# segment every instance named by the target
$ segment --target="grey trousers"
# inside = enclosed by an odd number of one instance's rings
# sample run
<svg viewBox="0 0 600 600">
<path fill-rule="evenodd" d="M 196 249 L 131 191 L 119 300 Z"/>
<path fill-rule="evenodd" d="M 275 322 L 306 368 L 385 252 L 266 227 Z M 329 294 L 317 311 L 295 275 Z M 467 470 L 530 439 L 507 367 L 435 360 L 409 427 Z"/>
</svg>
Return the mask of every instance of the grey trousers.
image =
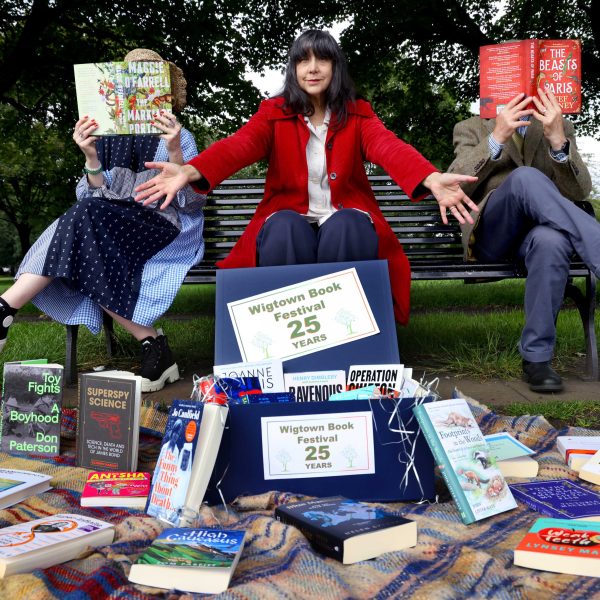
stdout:
<svg viewBox="0 0 600 600">
<path fill-rule="evenodd" d="M 556 338 L 556 319 L 562 303 L 571 257 L 575 252 L 596 276 L 600 278 L 600 223 L 560 194 L 554 183 L 539 170 L 529 167 L 518 167 L 490 196 L 475 231 L 474 253 L 477 258 L 488 261 L 511 259 L 521 259 L 527 270 L 525 293 L 525 323 L 518 349 L 524 359 L 533 362 L 549 361 L 552 357 Z"/>
</svg>

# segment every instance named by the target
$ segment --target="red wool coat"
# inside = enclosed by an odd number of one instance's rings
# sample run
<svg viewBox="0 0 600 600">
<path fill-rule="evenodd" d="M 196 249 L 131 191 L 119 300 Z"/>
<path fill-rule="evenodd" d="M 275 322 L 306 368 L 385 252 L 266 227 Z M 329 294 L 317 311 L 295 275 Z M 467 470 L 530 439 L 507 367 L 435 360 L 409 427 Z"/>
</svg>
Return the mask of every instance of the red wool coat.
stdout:
<svg viewBox="0 0 600 600">
<path fill-rule="evenodd" d="M 378 206 L 368 181 L 364 167 L 365 160 L 382 166 L 412 200 L 419 200 L 429 192 L 419 184 L 431 173 L 436 171 L 435 167 L 411 146 L 403 142 L 383 125 L 366 101 L 359 100 L 350 105 L 347 124 L 339 130 L 329 129 L 326 140 L 326 160 L 333 206 L 337 209 L 346 208 L 357 208 L 370 214 L 379 238 L 379 257 L 388 260 L 396 320 L 403 324 L 408 323 L 410 290 L 410 266 L 401 246 Z M 281 109 L 282 98 L 273 98 L 262 102 L 257 113 L 233 135 L 217 142 L 189 162 L 204 176 L 210 187 L 201 191 L 206 192 L 242 168 L 262 159 L 269 160 L 264 196 L 244 233 L 227 257 L 217 265 L 221 268 L 256 267 L 256 237 L 268 215 L 280 210 L 291 209 L 305 215 L 308 209 L 308 175 L 306 153 L 309 131 L 302 115 L 288 114 Z"/>
</svg>

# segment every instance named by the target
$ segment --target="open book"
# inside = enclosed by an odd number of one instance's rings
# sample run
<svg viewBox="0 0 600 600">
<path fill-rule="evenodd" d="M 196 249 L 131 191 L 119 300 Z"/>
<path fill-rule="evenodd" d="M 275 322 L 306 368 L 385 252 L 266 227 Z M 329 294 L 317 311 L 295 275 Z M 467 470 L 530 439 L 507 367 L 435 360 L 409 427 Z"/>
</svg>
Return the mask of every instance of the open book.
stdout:
<svg viewBox="0 0 600 600">
<path fill-rule="evenodd" d="M 153 114 L 160 109 L 171 110 L 172 104 L 169 63 L 161 61 L 134 61 L 132 62 L 112 62 L 81 64 L 74 65 L 75 82 L 79 117 L 86 115 L 95 119 L 99 126 L 94 135 L 112 135 L 161 134 L 159 130 L 152 126 Z"/>
</svg>

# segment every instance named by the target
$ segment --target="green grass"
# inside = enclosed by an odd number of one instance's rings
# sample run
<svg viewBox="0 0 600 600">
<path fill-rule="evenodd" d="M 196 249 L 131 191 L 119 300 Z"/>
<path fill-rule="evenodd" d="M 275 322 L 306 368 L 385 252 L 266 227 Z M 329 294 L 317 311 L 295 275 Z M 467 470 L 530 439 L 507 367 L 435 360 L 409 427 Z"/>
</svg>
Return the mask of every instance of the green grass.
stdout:
<svg viewBox="0 0 600 600">
<path fill-rule="evenodd" d="M 600 402 L 577 402 L 579 401 L 566 402 L 551 399 L 546 401 L 537 403 L 514 403 L 502 407 L 503 414 L 518 416 L 543 414 L 555 427 L 559 428 L 566 425 L 589 428 L 598 428 L 598 423 L 600 423 Z"/>
</svg>

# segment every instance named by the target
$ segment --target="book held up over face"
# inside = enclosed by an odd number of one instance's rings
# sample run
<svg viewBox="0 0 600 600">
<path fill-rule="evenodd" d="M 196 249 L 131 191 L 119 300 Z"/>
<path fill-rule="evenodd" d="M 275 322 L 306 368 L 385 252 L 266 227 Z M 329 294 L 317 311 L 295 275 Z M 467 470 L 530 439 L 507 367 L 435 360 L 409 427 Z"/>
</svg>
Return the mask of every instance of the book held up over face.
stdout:
<svg viewBox="0 0 600 600">
<path fill-rule="evenodd" d="M 0 529 L 0 577 L 42 569 L 71 560 L 88 553 L 90 549 L 110 544 L 114 537 L 114 528 L 112 524 L 85 516 L 73 514 L 57 514 L 52 516 Z"/>
<path fill-rule="evenodd" d="M 227 589 L 241 555 L 244 543 L 245 532 L 241 531 L 214 529 L 172 528 L 163 531 L 152 543 L 131 568 L 129 578 L 131 582 L 159 588 L 175 589 L 186 592 L 218 594 Z"/>
<path fill-rule="evenodd" d="M 519 93 L 524 93 L 528 96 L 536 96 L 538 87 L 552 92 L 561 106 L 563 113 L 579 113 L 581 109 L 581 45 L 579 40 L 549 40 L 529 39 L 484 46 L 480 48 L 480 118 L 495 118 L 505 105 Z"/>
<path fill-rule="evenodd" d="M 105 62 L 74 65 L 75 82 L 79 119 L 85 115 L 95 119 L 99 126 L 93 135 L 122 135 L 161 134 L 160 130 L 152 126 L 153 115 L 158 109 L 171 110 L 172 97 L 171 92 L 170 71 L 168 63 L 163 61 L 133 61 L 131 62 Z"/>
<path fill-rule="evenodd" d="M 466 525 L 502 512 L 516 508 L 516 503 L 483 435 L 465 399 L 454 399 L 417 405 L 413 411 L 448 488 L 459 510 L 461 518 Z"/>
<path fill-rule="evenodd" d="M 57 456 L 60 452 L 60 426 L 63 384 L 63 366 L 56 364 L 49 364 L 44 360 L 39 361 L 5 362 L 4 369 L 2 405 L 2 438 L 1 447 L 4 452 L 39 454 L 49 456 Z"/>
<path fill-rule="evenodd" d="M 405 549 L 417 545 L 417 526 L 416 522 L 389 513 L 380 508 L 339 496 L 333 496 L 278 506 L 275 510 L 275 518 L 281 522 L 298 528 L 308 539 L 317 551 L 340 561 L 345 565 L 377 557 L 383 553 Z"/>
<path fill-rule="evenodd" d="M 514 564 L 523 567 L 559 573 L 593 577 L 600 577 L 600 524 L 593 522 L 559 519 L 539 518 L 516 548 L 514 552 Z"/>
<path fill-rule="evenodd" d="M 77 465 L 97 471 L 135 471 L 138 457 L 139 427 L 139 419 L 141 396 L 141 377 L 125 371 L 108 371 L 104 372 L 82 374 L 80 378 L 79 401 L 79 414 L 77 436 Z"/>
<path fill-rule="evenodd" d="M 145 509 L 150 487 L 150 474 L 145 472 L 91 472 L 88 476 L 81 498 L 81 507 L 123 507 Z"/>
<path fill-rule="evenodd" d="M 577 483 L 566 479 L 535 481 L 513 484 L 509 486 L 517 500 L 527 505 L 532 509 L 550 517 L 568 519 L 600 520 L 600 494 Z"/>
<path fill-rule="evenodd" d="M 11 506 L 29 497 L 43 493 L 51 488 L 50 484 L 51 476 L 35 472 L 4 468 L 0 470 L 0 509 Z"/>
</svg>

